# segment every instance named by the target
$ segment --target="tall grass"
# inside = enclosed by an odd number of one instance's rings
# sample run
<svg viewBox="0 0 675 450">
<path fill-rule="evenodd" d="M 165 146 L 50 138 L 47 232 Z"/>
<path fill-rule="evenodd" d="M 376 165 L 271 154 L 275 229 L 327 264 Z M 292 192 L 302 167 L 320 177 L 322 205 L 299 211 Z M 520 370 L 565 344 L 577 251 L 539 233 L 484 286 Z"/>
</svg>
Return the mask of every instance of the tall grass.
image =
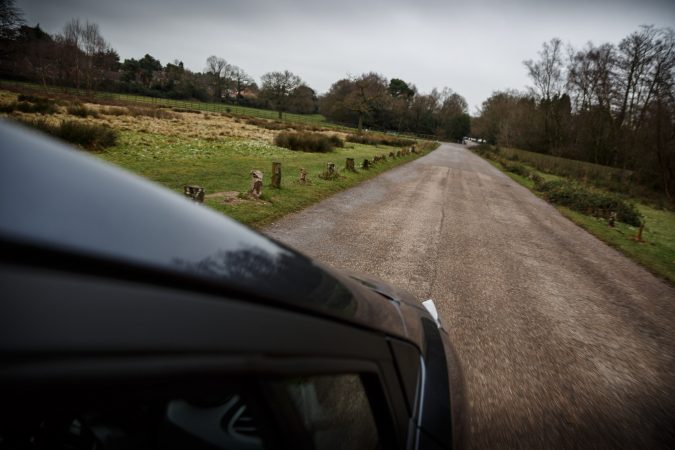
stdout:
<svg viewBox="0 0 675 450">
<path fill-rule="evenodd" d="M 521 161 L 526 163 L 543 172 L 575 179 L 594 184 L 600 187 L 604 187 L 623 192 L 631 182 L 633 172 L 616 168 L 575 160 L 512 148 L 500 148 L 499 154 L 505 158 L 514 161 Z"/>
<path fill-rule="evenodd" d="M 106 125 L 91 124 L 84 122 L 73 120 L 64 120 L 57 124 L 50 123 L 49 121 L 43 119 L 29 120 L 23 120 L 19 119 L 18 121 L 30 127 L 81 147 L 88 150 L 97 151 L 113 146 L 117 143 L 118 135 L 117 131 Z"/>
<path fill-rule="evenodd" d="M 188 110 L 217 112 L 245 116 L 251 116 L 276 120 L 278 116 L 277 111 L 221 103 L 203 102 L 195 100 L 180 100 L 99 91 L 92 91 L 63 87 L 46 88 L 41 85 L 33 83 L 10 81 L 2 80 L 3 88 L 28 89 L 34 92 L 47 92 L 56 95 L 61 94 L 87 98 L 91 99 L 85 101 L 100 103 L 105 101 L 131 103 L 140 103 L 157 106 L 173 107 Z M 322 123 L 326 120 L 322 114 L 306 114 L 283 113 L 283 120 L 292 122 L 315 123 Z M 325 125 L 333 127 L 330 123 Z"/>
<path fill-rule="evenodd" d="M 342 147 L 343 143 L 338 136 L 327 136 L 319 133 L 297 132 L 280 132 L 275 138 L 275 143 L 277 146 L 299 151 L 314 152 L 324 153 L 333 151 L 335 147 Z"/>
</svg>

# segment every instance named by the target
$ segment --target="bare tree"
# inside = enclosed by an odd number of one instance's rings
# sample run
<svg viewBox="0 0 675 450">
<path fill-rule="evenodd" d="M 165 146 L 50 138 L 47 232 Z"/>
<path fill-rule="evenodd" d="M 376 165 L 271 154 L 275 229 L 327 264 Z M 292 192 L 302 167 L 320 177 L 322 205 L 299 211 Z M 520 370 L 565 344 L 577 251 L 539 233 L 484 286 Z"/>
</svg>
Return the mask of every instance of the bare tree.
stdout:
<svg viewBox="0 0 675 450">
<path fill-rule="evenodd" d="M 563 67 L 562 54 L 562 44 L 561 40 L 557 38 L 553 38 L 549 42 L 545 42 L 542 49 L 539 53 L 540 58 L 537 62 L 531 60 L 523 61 L 534 84 L 533 92 L 536 98 L 540 100 L 549 100 L 555 96 L 561 94 L 563 86 L 563 80 L 562 71 Z"/>
<path fill-rule="evenodd" d="M 238 104 L 240 100 L 245 89 L 249 87 L 254 82 L 253 78 L 248 75 L 243 69 L 235 65 L 231 65 L 229 77 L 231 81 L 233 90 L 235 94 L 235 100 Z"/>
<path fill-rule="evenodd" d="M 62 38 L 63 45 L 66 47 L 68 59 L 66 63 L 70 65 L 71 69 L 74 73 L 76 87 L 80 88 L 83 77 L 88 89 L 94 89 L 97 80 L 102 74 L 104 68 L 97 66 L 97 55 L 104 54 L 111 49 L 101 35 L 98 24 L 86 20 L 83 24 L 79 19 L 75 18 L 68 22 L 64 27 Z"/>
<path fill-rule="evenodd" d="M 22 12 L 16 7 L 13 0 L 0 0 L 0 40 L 10 40 L 14 39 L 18 36 L 20 28 L 25 23 L 24 21 Z"/>
<path fill-rule="evenodd" d="M 227 63 L 225 59 L 212 55 L 207 58 L 205 72 L 211 78 L 214 92 L 214 98 L 218 101 L 222 101 L 223 88 L 226 84 L 226 75 L 231 66 Z"/>
<path fill-rule="evenodd" d="M 261 77 L 261 93 L 264 98 L 267 98 L 278 112 L 279 119 L 282 119 L 282 114 L 286 109 L 288 99 L 297 87 L 303 83 L 300 77 L 287 70 L 280 72 L 268 72 Z"/>
</svg>

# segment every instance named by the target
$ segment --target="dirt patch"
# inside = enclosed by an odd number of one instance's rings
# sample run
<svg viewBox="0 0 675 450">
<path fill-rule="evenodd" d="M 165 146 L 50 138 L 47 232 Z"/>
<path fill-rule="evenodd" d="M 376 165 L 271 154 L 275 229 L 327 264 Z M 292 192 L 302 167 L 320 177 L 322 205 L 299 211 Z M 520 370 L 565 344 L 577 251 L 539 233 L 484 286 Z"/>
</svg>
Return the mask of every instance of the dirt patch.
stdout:
<svg viewBox="0 0 675 450">
<path fill-rule="evenodd" d="M 270 204 L 270 202 L 258 199 L 246 198 L 242 197 L 240 192 L 236 191 L 225 191 L 223 192 L 218 192 L 206 195 L 205 199 L 213 201 L 220 204 L 225 204 L 234 205 L 246 203 L 253 203 L 257 204 L 266 205 Z"/>
</svg>

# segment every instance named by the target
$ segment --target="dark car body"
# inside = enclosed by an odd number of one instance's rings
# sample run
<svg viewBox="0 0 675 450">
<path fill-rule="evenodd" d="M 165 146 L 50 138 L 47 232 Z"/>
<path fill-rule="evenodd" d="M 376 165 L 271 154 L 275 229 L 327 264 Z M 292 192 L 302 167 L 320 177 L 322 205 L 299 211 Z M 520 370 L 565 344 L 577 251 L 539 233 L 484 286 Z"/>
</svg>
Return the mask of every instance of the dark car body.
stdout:
<svg viewBox="0 0 675 450">
<path fill-rule="evenodd" d="M 417 299 L 378 280 L 334 271 L 219 214 L 138 177 L 7 122 L 0 124 L 0 391 L 0 448 L 341 448 L 338 440 L 356 426 L 355 436 L 377 434 L 375 448 L 424 449 L 460 447 L 464 445 L 462 375 L 447 335 Z M 346 399 L 355 393 L 368 399 L 358 411 Z"/>
</svg>

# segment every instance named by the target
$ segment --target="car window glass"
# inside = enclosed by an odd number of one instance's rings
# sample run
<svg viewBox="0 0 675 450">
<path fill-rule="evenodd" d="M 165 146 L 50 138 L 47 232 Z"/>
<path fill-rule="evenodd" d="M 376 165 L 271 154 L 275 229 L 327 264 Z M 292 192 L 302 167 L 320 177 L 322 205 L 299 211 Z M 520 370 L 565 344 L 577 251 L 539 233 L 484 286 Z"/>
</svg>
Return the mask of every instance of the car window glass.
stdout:
<svg viewBox="0 0 675 450">
<path fill-rule="evenodd" d="M 309 434 L 316 450 L 361 449 L 366 450 L 380 448 L 376 425 L 364 387 L 359 376 L 348 374 L 346 375 L 316 376 L 291 379 L 281 383 L 281 387 L 288 393 L 302 423 Z"/>
<path fill-rule="evenodd" d="M 168 387 L 157 391 L 152 388 L 125 390 L 108 389 L 80 391 L 61 391 L 55 395 L 47 394 L 43 398 L 19 400 L 0 408 L 0 450 L 25 448 L 84 449 L 150 449 L 181 450 L 216 449 L 257 450 L 267 448 L 266 442 L 277 441 L 276 433 L 256 407 L 260 400 L 245 387 L 225 381 L 219 384 L 198 384 L 199 388 Z"/>
</svg>

